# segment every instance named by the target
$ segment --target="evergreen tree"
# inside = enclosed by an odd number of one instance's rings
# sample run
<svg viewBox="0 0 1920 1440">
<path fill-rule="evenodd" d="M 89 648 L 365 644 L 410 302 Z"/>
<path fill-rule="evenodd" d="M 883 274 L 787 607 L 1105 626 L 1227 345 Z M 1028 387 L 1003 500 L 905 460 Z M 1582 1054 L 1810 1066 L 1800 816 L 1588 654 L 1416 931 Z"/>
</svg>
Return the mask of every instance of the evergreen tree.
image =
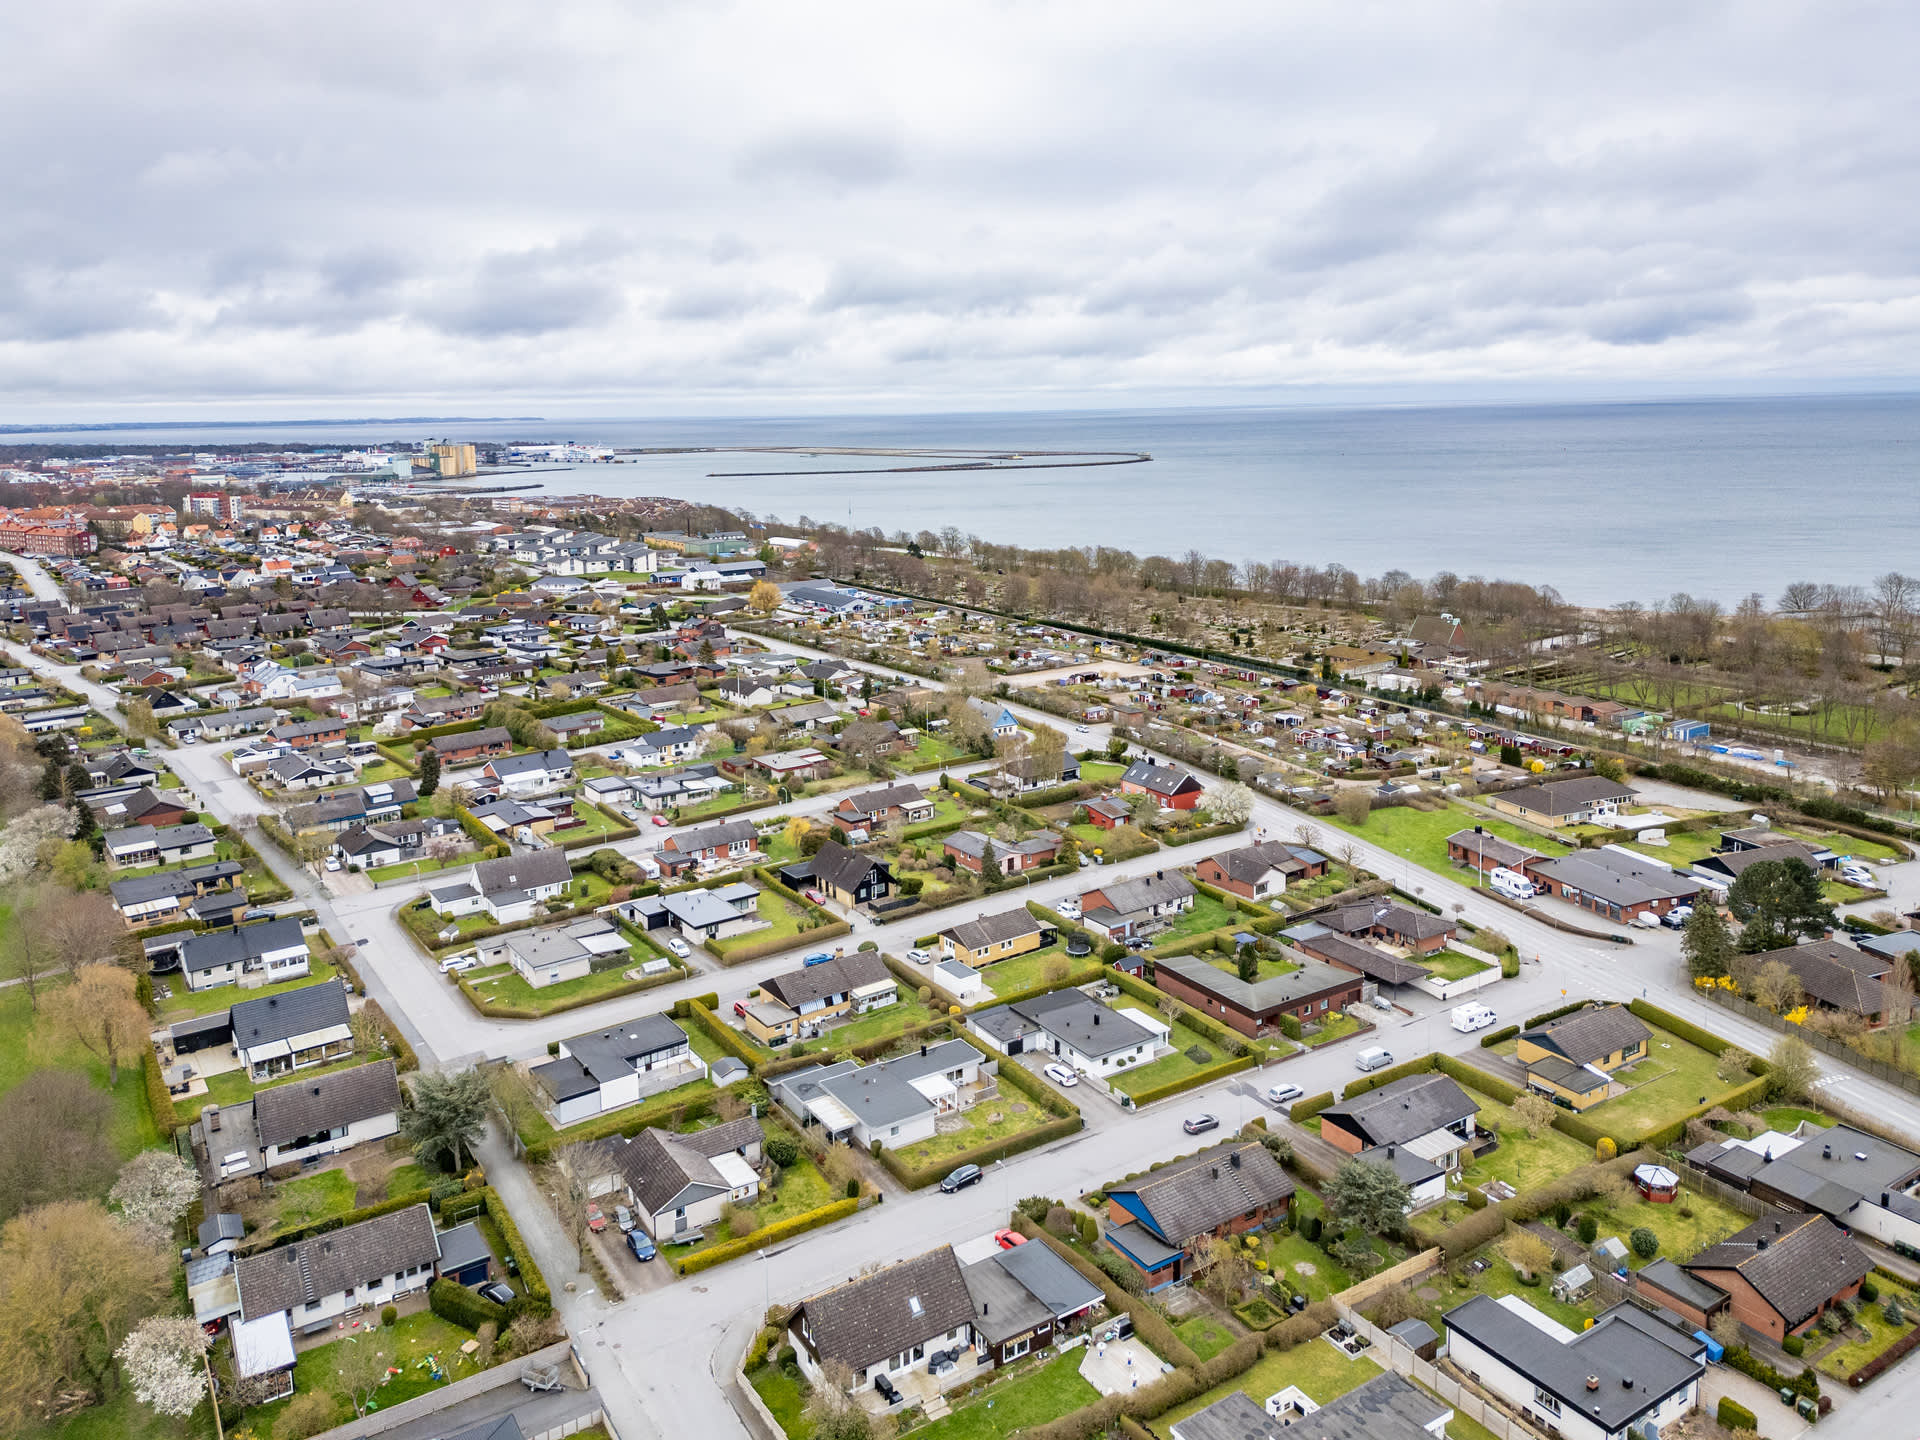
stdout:
<svg viewBox="0 0 1920 1440">
<path fill-rule="evenodd" d="M 1728 907 L 1744 926 L 1739 947 L 1747 953 L 1759 953 L 1793 944 L 1803 936 L 1818 935 L 1837 924 L 1832 904 L 1825 899 L 1818 874 L 1803 861 L 1797 858 L 1780 861 L 1765 861 L 1751 866 L 1735 880 L 1728 893 Z"/>
<path fill-rule="evenodd" d="M 1718 978 L 1728 974 L 1735 949 L 1733 937 L 1716 906 L 1704 898 L 1697 899 L 1683 932 L 1682 951 L 1689 975 L 1694 978 Z"/>
<path fill-rule="evenodd" d="M 440 760 L 437 752 L 429 746 L 420 751 L 417 760 L 417 793 L 422 798 L 431 797 L 437 790 L 440 779 Z"/>
</svg>

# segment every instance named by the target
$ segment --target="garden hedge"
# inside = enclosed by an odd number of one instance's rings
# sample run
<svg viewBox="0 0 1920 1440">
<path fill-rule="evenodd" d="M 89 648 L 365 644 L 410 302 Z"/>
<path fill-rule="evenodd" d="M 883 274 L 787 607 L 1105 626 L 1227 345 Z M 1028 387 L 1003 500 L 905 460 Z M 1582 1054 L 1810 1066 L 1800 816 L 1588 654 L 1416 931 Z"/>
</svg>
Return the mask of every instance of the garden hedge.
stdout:
<svg viewBox="0 0 1920 1440">
<path fill-rule="evenodd" d="M 1023 1213 L 1016 1211 L 1011 1220 L 1011 1227 L 1029 1238 L 1045 1244 L 1088 1280 L 1100 1288 L 1112 1313 L 1131 1313 L 1137 1331 L 1150 1348 L 1177 1366 L 1190 1366 L 1199 1364 L 1198 1357 L 1145 1297 L 1133 1295 L 1122 1289 L 1081 1251 L 1063 1242 Z"/>
<path fill-rule="evenodd" d="M 1367 1074 L 1347 1083 L 1342 1092 L 1343 1100 L 1350 1100 L 1399 1079 L 1418 1074 L 1431 1073 L 1436 1067 L 1436 1056 L 1430 1054 Z"/>
<path fill-rule="evenodd" d="M 1753 1412 L 1729 1397 L 1722 1397 L 1718 1403 L 1716 1418 L 1722 1426 L 1732 1430 L 1757 1430 L 1757 1418 Z"/>
<path fill-rule="evenodd" d="M 1069 1118 L 1058 1118 L 1044 1123 L 1029 1131 L 997 1141 L 992 1141 L 943 1157 L 926 1166 L 912 1166 L 895 1150 L 883 1148 L 878 1159 L 907 1189 L 918 1189 L 936 1182 L 955 1169 L 967 1164 L 986 1165 L 1082 1130 L 1084 1122 L 1077 1113 Z"/>
<path fill-rule="evenodd" d="M 469 808 L 457 804 L 454 808 L 454 817 L 465 834 L 479 846 L 484 858 L 503 858 L 511 853 L 510 846 L 478 820 Z"/>
<path fill-rule="evenodd" d="M 1289 1117 L 1295 1124 L 1303 1124 L 1337 1102 L 1334 1093 L 1329 1091 L 1304 1098 L 1293 1105 L 1289 1112 Z"/>
<path fill-rule="evenodd" d="M 1482 1048 L 1489 1048 L 1518 1035 L 1521 1027 L 1514 1025 L 1492 1031 L 1485 1035 L 1479 1043 Z"/>
<path fill-rule="evenodd" d="M 1243 1055 L 1200 1068 L 1182 1078 L 1147 1087 L 1131 1094 L 1131 1098 L 1135 1109 L 1192 1089 L 1210 1084 L 1229 1075 L 1254 1068 L 1257 1063 L 1255 1057 Z"/>
<path fill-rule="evenodd" d="M 1531 1029 L 1587 1007 L 1590 1002 L 1586 1000 L 1579 1000 L 1542 1013 L 1529 1018 L 1522 1028 Z"/>
<path fill-rule="evenodd" d="M 338 1215 L 323 1218 L 290 1229 L 275 1231 L 272 1235 L 275 1246 L 282 1246 L 324 1234 L 414 1205 L 428 1205 L 431 1193 L 429 1188 L 423 1188 L 393 1197 Z"/>
<path fill-rule="evenodd" d="M 686 1016 L 733 1057 L 742 1061 L 751 1070 L 755 1070 L 773 1056 L 773 1052 L 749 1040 L 732 1027 L 726 1024 L 703 1002 L 707 997 L 702 996 L 688 1003 Z"/>
<path fill-rule="evenodd" d="M 170 1141 L 179 1127 L 174 1100 L 169 1092 L 155 1049 L 150 1045 L 143 1047 L 142 1071 L 148 1106 L 162 1141 Z"/>
<path fill-rule="evenodd" d="M 1160 843 L 1170 848 L 1192 844 L 1241 832 L 1245 829 L 1245 822 L 1218 824 L 1178 833 L 1163 833 L 1158 836 Z"/>
<path fill-rule="evenodd" d="M 1521 1093 L 1519 1087 L 1504 1079 L 1469 1065 L 1450 1055 L 1440 1054 L 1435 1056 L 1435 1068 L 1470 1089 L 1477 1091 L 1502 1104 L 1511 1105 Z"/>
<path fill-rule="evenodd" d="M 469 1331 L 477 1331 L 482 1324 L 493 1323 L 501 1333 L 508 1327 L 508 1315 L 504 1307 L 479 1295 L 475 1290 L 443 1278 L 434 1280 L 428 1290 L 429 1305 L 433 1314 Z"/>
<path fill-rule="evenodd" d="M 845 1198 L 787 1218 L 764 1227 L 744 1237 L 728 1240 L 672 1261 L 676 1273 L 684 1277 L 755 1251 L 773 1242 L 828 1224 L 856 1213 L 861 1203 L 858 1198 Z"/>
<path fill-rule="evenodd" d="M 646 1128 L 660 1124 L 679 1112 L 683 1119 L 702 1118 L 712 1111 L 718 1092 L 710 1087 L 689 1096 L 680 1096 L 672 1090 L 648 1103 L 619 1109 L 553 1134 L 550 1138 L 531 1140 L 523 1133 L 520 1137 L 526 1151 L 527 1164 L 534 1165 L 549 1163 L 557 1149 L 581 1141 L 596 1141 L 617 1135 L 631 1137 Z M 811 1057 L 811 1063 L 817 1063 L 817 1057 Z"/>
<path fill-rule="evenodd" d="M 516 1265 L 522 1295 L 545 1306 L 551 1307 L 551 1292 L 543 1273 L 524 1240 L 510 1212 L 493 1187 L 489 1186 L 480 1191 L 487 1213 L 498 1228 L 505 1244 Z"/>
</svg>

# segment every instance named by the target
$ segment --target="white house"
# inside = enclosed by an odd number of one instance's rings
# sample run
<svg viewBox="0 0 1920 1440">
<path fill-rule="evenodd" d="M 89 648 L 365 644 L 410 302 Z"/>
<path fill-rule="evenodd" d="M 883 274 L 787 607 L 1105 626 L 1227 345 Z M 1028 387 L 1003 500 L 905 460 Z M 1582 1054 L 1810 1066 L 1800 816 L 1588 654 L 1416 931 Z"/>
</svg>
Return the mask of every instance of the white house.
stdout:
<svg viewBox="0 0 1920 1440">
<path fill-rule="evenodd" d="M 481 772 L 489 779 L 498 782 L 504 791 L 516 797 L 548 794 L 563 788 L 574 779 L 572 759 L 565 749 L 510 755 L 488 761 Z"/>
<path fill-rule="evenodd" d="M 362 1309 L 375 1310 L 401 1296 L 427 1289 L 440 1254 L 430 1208 L 421 1203 L 308 1239 L 237 1259 L 236 1274 L 243 1322 L 278 1314 L 285 1316 L 292 1331 L 305 1335 L 329 1329 L 338 1318 Z"/>
<path fill-rule="evenodd" d="M 350 1054 L 354 1046 L 345 989 L 340 981 L 326 980 L 313 985 L 238 1002 L 229 1009 L 233 1045 L 250 1078 L 257 1081 L 280 1076 L 305 1067 L 327 1063 Z"/>
<path fill-rule="evenodd" d="M 998 1065 L 964 1040 L 954 1039 L 924 1047 L 920 1052 L 862 1067 L 851 1059 L 791 1072 L 769 1082 L 770 1097 L 804 1124 L 818 1124 L 829 1140 L 847 1140 L 866 1149 L 876 1140 L 895 1148 L 934 1137 L 939 1117 L 971 1108 Z"/>
<path fill-rule="evenodd" d="M 530 1068 L 530 1075 L 549 1099 L 552 1116 L 563 1127 L 706 1076 L 706 1063 L 693 1053 L 684 1030 L 662 1014 L 641 1015 L 612 1029 L 584 1034 L 559 1042 L 557 1059 Z"/>
<path fill-rule="evenodd" d="M 751 1201 L 759 1193 L 763 1135 L 758 1120 L 743 1118 L 684 1135 L 648 1127 L 630 1139 L 615 1139 L 607 1143 L 608 1159 L 641 1223 L 655 1239 L 664 1242 L 719 1223 L 723 1205 Z"/>
<path fill-rule="evenodd" d="M 798 1364 L 814 1385 L 824 1384 L 826 1367 L 838 1362 L 852 1370 L 854 1394 L 870 1388 L 878 1375 L 898 1375 L 924 1366 L 930 1351 L 970 1348 L 975 1305 L 951 1246 L 943 1246 L 803 1300 L 790 1317 L 789 1331 Z"/>
<path fill-rule="evenodd" d="M 592 952 L 562 930 L 552 927 L 513 932 L 481 941 L 476 950 L 482 966 L 506 963 L 530 986 L 537 989 L 586 977 L 591 972 Z"/>
<path fill-rule="evenodd" d="M 1604 1312 L 1588 1329 L 1577 1334 L 1515 1296 L 1494 1297 L 1478 1295 L 1445 1314 L 1449 1359 L 1470 1378 L 1522 1414 L 1532 1425 L 1572 1440 L 1623 1440 L 1629 1431 L 1662 1430 L 1699 1403 L 1700 1382 L 1705 1370 L 1705 1343 L 1628 1303 Z"/>
<path fill-rule="evenodd" d="M 1169 1051 L 1170 1026 L 1160 1018 L 1137 1010 L 1116 1011 L 1072 988 L 981 1011 L 966 1021 L 987 1047 L 1006 1055 L 1043 1053 L 1085 1074 L 1103 1077 L 1148 1063 Z"/>
<path fill-rule="evenodd" d="M 297 920 L 291 918 L 179 936 L 177 947 L 183 974 L 190 991 L 203 991 L 234 983 L 250 989 L 306 977 L 310 972 L 310 951 Z"/>
</svg>

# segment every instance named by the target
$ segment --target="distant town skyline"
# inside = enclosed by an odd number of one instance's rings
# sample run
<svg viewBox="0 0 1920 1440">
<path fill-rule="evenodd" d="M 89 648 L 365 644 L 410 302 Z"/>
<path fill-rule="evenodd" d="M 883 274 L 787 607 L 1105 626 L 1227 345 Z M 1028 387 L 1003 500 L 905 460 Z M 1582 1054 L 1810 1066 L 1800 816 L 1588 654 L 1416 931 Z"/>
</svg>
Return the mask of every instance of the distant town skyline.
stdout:
<svg viewBox="0 0 1920 1440">
<path fill-rule="evenodd" d="M 239 10 L 208 2 L 132 13 L 97 4 L 17 9 L 0 21 L 11 73 L 0 140 L 0 422 L 420 415 L 840 414 L 1227 404 L 1405 403 L 1912 388 L 1920 379 L 1915 187 L 1920 141 L 1908 69 L 1920 17 L 1899 7 L 1579 5 L 1264 7 L 839 5 L 535 10 L 481 2 L 442 10 L 354 4 Z"/>
</svg>

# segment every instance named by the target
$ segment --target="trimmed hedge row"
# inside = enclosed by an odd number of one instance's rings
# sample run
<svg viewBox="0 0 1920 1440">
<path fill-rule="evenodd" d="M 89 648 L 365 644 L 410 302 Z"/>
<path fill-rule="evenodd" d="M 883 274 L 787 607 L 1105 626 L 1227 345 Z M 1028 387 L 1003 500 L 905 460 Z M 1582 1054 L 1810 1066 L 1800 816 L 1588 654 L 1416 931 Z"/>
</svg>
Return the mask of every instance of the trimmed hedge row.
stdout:
<svg viewBox="0 0 1920 1440">
<path fill-rule="evenodd" d="M 1757 1430 L 1757 1418 L 1751 1410 L 1728 1397 L 1722 1397 L 1717 1404 L 1716 1418 L 1723 1427 L 1732 1430 Z"/>
<path fill-rule="evenodd" d="M 712 1010 L 700 1002 L 701 998 L 687 1002 L 686 1016 L 733 1057 L 755 1070 L 772 1056 L 772 1052 L 748 1040 L 730 1026 L 726 1025 Z"/>
<path fill-rule="evenodd" d="M 276 1247 L 304 1240 L 419 1204 L 429 1204 L 430 1189 L 423 1189 L 393 1197 L 338 1215 L 323 1218 L 286 1230 L 274 1232 L 273 1239 Z"/>
<path fill-rule="evenodd" d="M 1511 1106 L 1521 1093 L 1518 1087 L 1503 1079 L 1469 1065 L 1450 1055 L 1441 1054 L 1436 1056 L 1436 1069 L 1467 1088 L 1477 1091 L 1502 1104 Z"/>
<path fill-rule="evenodd" d="M 1513 1025 L 1490 1032 L 1481 1039 L 1480 1044 L 1481 1048 L 1489 1048 L 1518 1035 L 1521 1027 Z"/>
<path fill-rule="evenodd" d="M 486 1211 L 497 1227 L 516 1266 L 523 1296 L 551 1307 L 551 1292 L 543 1273 L 525 1242 L 513 1217 L 493 1187 L 488 1186 L 481 1191 Z"/>
<path fill-rule="evenodd" d="M 179 1127 L 175 1105 L 160 1067 L 157 1053 L 152 1046 L 143 1046 L 142 1076 L 148 1105 L 162 1141 L 170 1141 Z"/>
<path fill-rule="evenodd" d="M 1347 1083 L 1342 1092 L 1342 1100 L 1351 1100 L 1396 1080 L 1413 1075 L 1433 1072 L 1436 1067 L 1436 1057 L 1430 1054 L 1413 1060 L 1372 1072 Z"/>
<path fill-rule="evenodd" d="M 1547 1184 L 1519 1194 L 1510 1199 L 1474 1210 L 1441 1232 L 1436 1241 L 1449 1262 L 1465 1257 L 1501 1235 L 1509 1221 L 1523 1223 L 1546 1213 L 1562 1202 L 1575 1203 L 1590 1198 L 1596 1191 L 1596 1179 L 1603 1171 L 1625 1176 L 1635 1165 L 1658 1160 L 1655 1152 L 1637 1151 L 1606 1162 L 1589 1162 Z"/>
<path fill-rule="evenodd" d="M 567 851 L 592 847 L 604 847 L 631 839 L 640 833 L 639 827 L 608 811 L 603 807 L 581 798 L 575 798 L 576 810 L 582 806 L 598 812 L 614 823 L 613 829 L 575 838 L 562 838 L 557 841 L 558 848 Z"/>
<path fill-rule="evenodd" d="M 1523 1028 L 1531 1029 L 1587 1007 L 1590 1002 L 1586 1000 L 1579 1000 L 1539 1014 L 1526 1020 Z"/>
<path fill-rule="evenodd" d="M 477 1331 L 482 1324 L 493 1323 L 501 1333 L 507 1328 L 508 1318 L 506 1308 L 483 1297 L 470 1288 L 443 1278 L 432 1281 L 428 1291 L 429 1305 L 433 1314 L 469 1331 Z"/>
<path fill-rule="evenodd" d="M 877 1158 L 907 1189 L 918 1189 L 936 1182 L 955 1169 L 967 1164 L 986 1166 L 997 1161 L 1081 1131 L 1084 1123 L 1077 1113 L 1069 1118 L 1056 1118 L 1021 1134 L 998 1141 L 991 1141 L 945 1157 L 927 1166 L 912 1166 L 895 1151 L 883 1148 Z"/>
<path fill-rule="evenodd" d="M 1206 1085 L 1232 1074 L 1253 1068 L 1258 1063 L 1253 1056 L 1240 1056 L 1198 1069 L 1182 1078 L 1147 1087 L 1131 1094 L 1132 1108 L 1136 1109 L 1191 1089 Z"/>
<path fill-rule="evenodd" d="M 1295 1124 L 1303 1124 L 1337 1102 L 1334 1093 L 1329 1091 L 1304 1098 L 1293 1105 L 1289 1112 L 1289 1117 Z"/>
<path fill-rule="evenodd" d="M 648 1103 L 616 1110 L 580 1125 L 571 1126 L 548 1139 L 529 1140 L 523 1133 L 520 1137 L 525 1148 L 527 1164 L 534 1165 L 549 1163 L 556 1149 L 576 1142 L 606 1139 L 616 1135 L 630 1137 L 680 1112 L 684 1119 L 704 1118 L 712 1109 L 718 1092 L 710 1088 L 690 1096 L 679 1097 L 676 1091 L 670 1091 Z M 810 1064 L 818 1060 L 809 1056 Z"/>
<path fill-rule="evenodd" d="M 484 858 L 503 858 L 511 853 L 511 847 L 479 820 L 467 806 L 454 805 L 454 817 L 464 833 L 484 852 Z"/>
<path fill-rule="evenodd" d="M 832 1223 L 857 1212 L 862 1202 L 857 1198 L 844 1198 L 766 1226 L 745 1237 L 728 1240 L 673 1261 L 675 1272 L 684 1277 L 752 1252 L 781 1239 Z"/>
<path fill-rule="evenodd" d="M 1157 837 L 1162 844 L 1170 848 L 1183 846 L 1238 833 L 1246 828 L 1243 823 L 1224 823 L 1173 834 L 1162 834 Z"/>
</svg>

